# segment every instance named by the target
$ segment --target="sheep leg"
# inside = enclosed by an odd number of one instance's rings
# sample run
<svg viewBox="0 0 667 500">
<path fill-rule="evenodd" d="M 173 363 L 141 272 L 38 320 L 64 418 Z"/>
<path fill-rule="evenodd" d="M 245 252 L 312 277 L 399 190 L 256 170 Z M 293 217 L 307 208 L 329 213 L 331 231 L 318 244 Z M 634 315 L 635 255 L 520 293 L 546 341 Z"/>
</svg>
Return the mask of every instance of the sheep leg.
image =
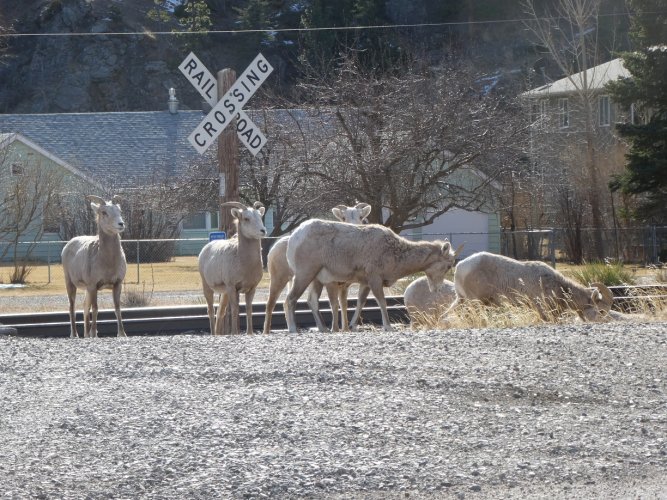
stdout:
<svg viewBox="0 0 667 500">
<path fill-rule="evenodd" d="M 369 284 L 374 295 L 381 309 L 383 325 L 383 329 L 386 331 L 392 331 L 393 329 L 390 322 L 383 288 L 381 280 L 372 280 Z"/>
<path fill-rule="evenodd" d="M 113 300 L 118 329 L 117 332 L 117 337 L 127 337 L 122 321 L 120 305 L 120 301 L 122 286 L 122 282 L 118 280 L 113 286 Z"/>
<path fill-rule="evenodd" d="M 348 304 L 348 294 L 349 284 L 344 284 L 338 287 L 338 301 L 340 306 L 341 314 L 341 326 L 343 330 L 347 330 L 349 328 L 348 323 L 348 312 L 347 308 Z"/>
<path fill-rule="evenodd" d="M 96 338 L 98 336 L 97 327 L 98 304 L 97 297 L 97 289 L 88 289 L 84 301 L 84 312 L 85 316 L 84 327 L 84 337 Z"/>
<path fill-rule="evenodd" d="M 208 286 L 202 278 L 203 289 L 203 293 L 207 304 L 207 312 L 209 319 L 211 336 L 215 334 L 215 323 L 214 300 L 214 293 L 213 289 Z"/>
<path fill-rule="evenodd" d="M 361 311 L 365 304 L 370 290 L 370 286 L 360 284 L 355 312 L 349 326 L 350 331 L 356 331 L 358 322 L 360 321 Z"/>
<path fill-rule="evenodd" d="M 319 300 L 323 288 L 323 284 L 317 280 L 315 280 L 309 285 L 308 298 L 308 303 L 310 307 L 316 323 L 319 332 L 327 332 L 328 330 L 325 323 L 323 318 L 319 309 Z"/>
<path fill-rule="evenodd" d="M 220 293 L 220 297 L 214 329 L 212 331 L 214 335 L 221 335 L 222 333 L 224 318 L 229 300 L 228 299 L 228 294 L 225 292 Z"/>
<path fill-rule="evenodd" d="M 229 333 L 233 335 L 239 335 L 239 294 L 237 290 L 233 290 L 227 294 L 229 298 L 231 321 L 231 330 Z"/>
<path fill-rule="evenodd" d="M 340 331 L 339 312 L 339 288 L 337 284 L 332 282 L 327 284 L 326 285 L 327 292 L 332 313 L 332 324 L 331 331 L 336 332 Z"/>
<path fill-rule="evenodd" d="M 297 331 L 295 310 L 298 298 L 302 295 L 305 290 L 315 277 L 320 269 L 316 269 L 306 273 L 304 273 L 299 276 L 295 276 L 290 290 L 286 298 L 284 305 L 288 327 L 288 331 L 291 333 L 296 333 Z"/>
<path fill-rule="evenodd" d="M 253 313 L 252 315 L 253 307 L 252 303 L 255 293 L 255 288 L 252 288 L 245 293 L 246 317 L 246 330 L 248 335 L 254 333 L 253 326 Z"/>
<path fill-rule="evenodd" d="M 78 338 L 78 333 L 76 327 L 75 312 L 76 287 L 70 280 L 66 280 L 66 288 L 68 296 L 69 304 L 69 311 L 70 323 L 71 331 L 70 338 Z"/>
<path fill-rule="evenodd" d="M 289 279 L 285 280 L 272 276 L 270 282 L 269 296 L 266 305 L 265 317 L 263 333 L 266 334 L 270 333 L 272 314 L 279 296 L 288 283 Z"/>
</svg>

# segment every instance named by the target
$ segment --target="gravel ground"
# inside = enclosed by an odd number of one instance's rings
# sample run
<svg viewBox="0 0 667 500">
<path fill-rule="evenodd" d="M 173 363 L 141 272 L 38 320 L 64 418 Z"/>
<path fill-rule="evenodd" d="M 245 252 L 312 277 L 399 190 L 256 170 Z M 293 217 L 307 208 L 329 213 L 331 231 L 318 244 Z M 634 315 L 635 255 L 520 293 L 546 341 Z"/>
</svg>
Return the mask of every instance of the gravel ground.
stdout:
<svg viewBox="0 0 667 500">
<path fill-rule="evenodd" d="M 92 340 L 0 338 L 0 498 L 330 498 L 667 498 L 667 323 L 610 323 L 507 329 L 341 334 L 302 333 L 225 337 L 202 336 L 106 338 Z"/>
</svg>

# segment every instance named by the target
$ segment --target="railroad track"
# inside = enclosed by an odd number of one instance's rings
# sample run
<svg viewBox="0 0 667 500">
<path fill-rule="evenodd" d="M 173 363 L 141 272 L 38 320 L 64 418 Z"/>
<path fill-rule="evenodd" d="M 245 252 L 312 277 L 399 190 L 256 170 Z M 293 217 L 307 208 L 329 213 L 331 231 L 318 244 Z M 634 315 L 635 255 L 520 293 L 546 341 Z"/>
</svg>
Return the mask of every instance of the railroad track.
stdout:
<svg viewBox="0 0 667 500">
<path fill-rule="evenodd" d="M 172 335 L 186 333 L 209 333 L 209 323 L 205 305 L 188 305 L 123 309 L 123 321 L 127 335 Z M 6 333 L 26 337 L 68 337 L 70 332 L 68 312 L 25 313 L 0 315 L 0 323 L 4 328 Z M 620 286 L 610 287 L 614 296 L 614 310 L 628 313 L 649 311 L 659 301 L 667 302 L 667 285 L 642 285 L 640 286 Z M 409 318 L 401 296 L 388 296 L 387 303 L 391 323 L 409 323 Z M 100 336 L 111 336 L 116 334 L 116 318 L 112 309 L 99 310 L 98 319 L 98 331 Z M 362 317 L 364 324 L 381 326 L 382 322 L 380 309 L 374 298 L 370 297 L 363 310 Z M 296 312 L 297 326 L 301 329 L 316 327 L 311 311 L 305 301 L 299 301 Z M 263 330 L 265 303 L 254 303 L 252 316 L 253 330 L 257 332 Z M 287 326 L 282 303 L 278 303 L 274 312 L 272 320 L 272 330 L 285 330 Z M 320 300 L 320 310 L 326 322 L 331 324 L 331 312 L 328 301 Z M 245 304 L 240 306 L 240 316 L 241 330 L 245 332 L 247 319 Z M 83 330 L 82 314 L 79 310 L 77 314 L 77 323 L 80 336 Z M 353 313 L 356 303 L 356 299 L 349 299 L 348 304 L 349 318 Z"/>
<path fill-rule="evenodd" d="M 188 305 L 184 306 L 172 306 L 123 309 L 123 324 L 128 335 L 172 335 L 186 333 L 208 333 L 210 329 L 205 305 Z M 27 313 L 0 315 L 0 325 L 16 329 L 16 336 L 29 337 L 69 337 L 70 331 L 68 311 L 61 312 Z M 97 324 L 99 336 L 114 336 L 117 330 L 115 314 L 112 308 L 99 311 Z M 409 323 L 402 296 L 388 296 L 387 303 L 389 316 L 392 323 Z M 371 297 L 367 301 L 362 314 L 363 324 L 382 325 L 381 312 L 376 300 Z M 311 311 L 305 301 L 298 301 L 296 315 L 297 325 L 301 330 L 316 326 Z M 258 332 L 263 330 L 265 303 L 254 303 L 252 318 L 253 330 Z M 280 302 L 275 308 L 272 319 L 272 330 L 285 330 L 287 326 L 283 306 Z M 320 310 L 326 322 L 330 325 L 332 317 L 328 301 L 320 300 Z M 240 331 L 246 331 L 247 318 L 245 304 L 240 304 Z M 83 332 L 83 312 L 78 311 L 76 317 L 79 335 Z M 356 300 L 352 299 L 348 301 L 349 318 L 356 308 Z"/>
</svg>

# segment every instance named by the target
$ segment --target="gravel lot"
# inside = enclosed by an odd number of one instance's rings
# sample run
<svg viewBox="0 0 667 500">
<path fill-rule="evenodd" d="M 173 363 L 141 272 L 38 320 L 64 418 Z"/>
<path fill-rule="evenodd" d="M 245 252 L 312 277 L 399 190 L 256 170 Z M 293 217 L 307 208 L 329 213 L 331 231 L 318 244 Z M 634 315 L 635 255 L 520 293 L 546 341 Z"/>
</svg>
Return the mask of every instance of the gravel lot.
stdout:
<svg viewBox="0 0 667 500">
<path fill-rule="evenodd" d="M 667 323 L 611 323 L 508 329 L 342 334 L 278 334 L 214 338 L 207 336 L 105 338 L 92 340 L 0 338 L 0 498 L 335 498 L 667 498 Z"/>
</svg>

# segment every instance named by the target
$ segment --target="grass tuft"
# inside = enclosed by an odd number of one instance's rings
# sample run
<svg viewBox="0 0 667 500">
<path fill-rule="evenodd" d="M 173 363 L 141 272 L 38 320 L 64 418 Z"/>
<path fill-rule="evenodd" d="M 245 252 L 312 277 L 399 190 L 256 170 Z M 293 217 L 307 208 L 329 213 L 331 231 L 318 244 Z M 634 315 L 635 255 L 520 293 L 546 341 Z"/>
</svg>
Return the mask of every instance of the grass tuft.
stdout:
<svg viewBox="0 0 667 500">
<path fill-rule="evenodd" d="M 630 285 L 635 284 L 635 275 L 630 271 L 624 268 L 622 264 L 618 263 L 613 263 L 595 262 L 586 264 L 575 270 L 570 272 L 570 276 L 575 280 L 588 287 L 591 283 L 601 283 L 607 286 Z"/>
</svg>

